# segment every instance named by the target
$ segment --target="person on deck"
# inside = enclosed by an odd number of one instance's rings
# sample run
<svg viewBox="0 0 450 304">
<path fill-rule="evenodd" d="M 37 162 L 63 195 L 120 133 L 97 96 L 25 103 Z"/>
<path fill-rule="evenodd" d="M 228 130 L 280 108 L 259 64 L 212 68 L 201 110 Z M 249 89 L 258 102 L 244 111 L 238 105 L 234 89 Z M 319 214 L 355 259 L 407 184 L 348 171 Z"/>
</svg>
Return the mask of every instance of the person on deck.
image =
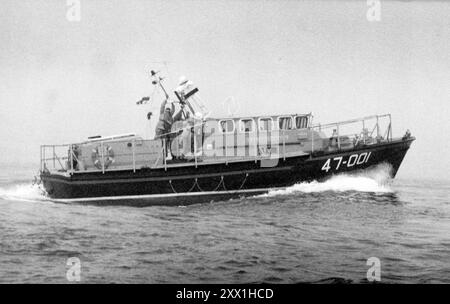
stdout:
<svg viewBox="0 0 450 304">
<path fill-rule="evenodd" d="M 171 130 L 173 123 L 177 121 L 182 120 L 183 114 L 184 106 L 185 105 L 181 104 L 181 109 L 174 117 L 173 114 L 175 111 L 175 106 L 173 102 L 169 102 L 166 98 L 162 104 L 161 104 L 159 120 L 157 124 L 155 134 L 155 138 L 160 138 L 165 144 L 165 158 L 166 156 L 168 161 L 172 159 L 172 155 L 170 151 L 170 140 Z"/>
<path fill-rule="evenodd" d="M 330 138 L 330 146 L 332 149 L 336 149 L 338 146 L 338 134 L 336 129 L 333 129 L 333 132 L 331 137 Z"/>
</svg>

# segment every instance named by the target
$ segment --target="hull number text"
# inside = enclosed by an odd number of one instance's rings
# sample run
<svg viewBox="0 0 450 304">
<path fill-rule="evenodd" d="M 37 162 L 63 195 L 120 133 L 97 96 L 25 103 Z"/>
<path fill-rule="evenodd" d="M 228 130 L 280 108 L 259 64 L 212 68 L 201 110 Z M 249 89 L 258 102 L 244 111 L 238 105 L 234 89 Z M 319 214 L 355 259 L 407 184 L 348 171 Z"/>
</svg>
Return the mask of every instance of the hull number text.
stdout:
<svg viewBox="0 0 450 304">
<path fill-rule="evenodd" d="M 366 152 L 359 154 L 353 154 L 348 157 L 349 158 L 341 156 L 340 157 L 330 158 L 326 161 L 322 167 L 322 170 L 328 172 L 331 168 L 332 170 L 332 164 L 336 164 L 335 168 L 336 172 L 340 168 L 345 165 L 349 168 L 354 166 L 361 165 L 367 163 L 371 155 L 371 152 L 368 153 Z"/>
</svg>

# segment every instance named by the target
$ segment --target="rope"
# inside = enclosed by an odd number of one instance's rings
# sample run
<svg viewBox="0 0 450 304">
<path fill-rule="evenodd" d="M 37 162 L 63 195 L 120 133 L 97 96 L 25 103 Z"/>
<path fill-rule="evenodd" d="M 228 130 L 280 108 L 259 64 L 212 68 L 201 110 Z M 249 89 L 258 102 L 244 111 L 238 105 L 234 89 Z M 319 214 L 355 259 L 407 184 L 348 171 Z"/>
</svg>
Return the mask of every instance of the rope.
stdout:
<svg viewBox="0 0 450 304">
<path fill-rule="evenodd" d="M 222 175 L 223 183 L 222 183 L 224 191 L 228 191 L 225 185 L 225 183 Z"/>
<path fill-rule="evenodd" d="M 174 188 L 172 184 L 172 180 L 169 180 L 169 183 L 173 192 L 176 194 L 178 194 L 178 193 Z M 197 183 L 197 181 L 195 181 L 193 185 L 190 189 L 190 190 L 187 191 L 187 193 L 190 193 L 195 187 Z"/>
<path fill-rule="evenodd" d="M 196 179 L 193 185 L 189 191 L 188 192 L 188 193 L 192 191 L 195 187 L 197 183 L 197 179 Z"/>
<path fill-rule="evenodd" d="M 249 175 L 249 173 L 246 173 L 246 175 L 240 187 L 238 187 L 240 188 L 235 191 L 237 191 L 242 189 Z M 226 188 L 224 180 L 223 183 L 223 187 L 225 191 L 230 191 Z"/>
<path fill-rule="evenodd" d="M 224 182 L 224 178 L 225 177 L 221 176 L 221 181 L 217 187 L 214 191 L 217 191 L 218 190 L 220 185 L 222 184 L 222 186 Z M 225 187 L 224 188 L 225 190 Z"/>
<path fill-rule="evenodd" d="M 247 179 L 247 178 L 249 175 L 247 172 L 245 178 L 243 182 L 238 190 L 241 190 L 243 187 Z"/>
<path fill-rule="evenodd" d="M 206 191 L 200 187 L 200 186 L 198 183 L 198 178 L 195 178 L 195 179 L 193 186 L 186 192 L 189 193 L 197 186 L 198 190 L 202 192 L 215 192 L 222 186 L 225 191 L 229 191 L 228 190 L 225 185 L 224 177 L 222 176 L 221 175 L 221 179 L 218 185 L 214 189 L 210 191 Z M 241 190 L 244 186 L 249 175 L 249 173 L 246 173 L 245 177 L 241 185 L 237 190 Z M 169 180 L 169 183 L 173 193 L 177 194 L 180 192 L 177 192 L 174 188 L 172 184 L 172 180 Z"/>
<path fill-rule="evenodd" d="M 217 191 L 223 182 L 224 178 L 223 180 L 223 176 L 221 176 L 221 179 L 219 183 L 215 189 L 210 191 L 206 191 L 202 189 L 198 183 L 198 180 L 196 179 L 197 186 L 200 191 L 203 192 L 213 192 Z"/>
<path fill-rule="evenodd" d="M 169 183 L 171 187 L 173 192 L 176 194 L 177 194 L 177 193 L 173 187 L 172 185 L 172 181 L 170 180 L 169 179 Z"/>
</svg>

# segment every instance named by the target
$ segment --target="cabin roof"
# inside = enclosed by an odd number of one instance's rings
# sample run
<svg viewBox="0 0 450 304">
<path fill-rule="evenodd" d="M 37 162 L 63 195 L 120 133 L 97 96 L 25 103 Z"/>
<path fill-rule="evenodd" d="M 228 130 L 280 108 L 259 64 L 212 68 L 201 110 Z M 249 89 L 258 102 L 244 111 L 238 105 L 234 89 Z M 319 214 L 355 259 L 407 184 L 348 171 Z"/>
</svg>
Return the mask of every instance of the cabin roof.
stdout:
<svg viewBox="0 0 450 304">
<path fill-rule="evenodd" d="M 273 118 L 282 117 L 286 117 L 290 116 L 293 117 L 300 116 L 304 117 L 307 116 L 312 116 L 312 113 L 306 113 L 308 114 L 302 113 L 296 113 L 292 114 L 285 114 L 259 115 L 239 116 L 233 116 L 215 117 L 207 118 L 207 120 L 218 120 L 216 121 L 223 120 L 229 120 L 234 119 L 232 120 L 248 119 L 252 118 L 253 119 L 266 118 L 270 117 Z"/>
</svg>

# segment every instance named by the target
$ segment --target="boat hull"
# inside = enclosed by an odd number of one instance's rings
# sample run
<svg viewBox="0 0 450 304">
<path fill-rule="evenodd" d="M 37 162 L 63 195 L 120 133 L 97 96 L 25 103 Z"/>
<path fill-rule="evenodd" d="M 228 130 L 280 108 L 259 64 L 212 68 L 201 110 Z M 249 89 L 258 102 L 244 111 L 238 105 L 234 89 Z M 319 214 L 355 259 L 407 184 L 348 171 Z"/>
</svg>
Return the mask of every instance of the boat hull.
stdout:
<svg viewBox="0 0 450 304">
<path fill-rule="evenodd" d="M 267 192 L 273 189 L 287 187 L 299 182 L 326 179 L 334 174 L 364 170 L 384 163 L 390 165 L 392 178 L 395 176 L 414 138 L 411 138 L 365 146 L 349 150 L 282 158 L 271 160 L 271 164 L 257 160 L 223 163 L 203 164 L 154 169 L 146 168 L 134 171 L 128 170 L 97 172 L 77 172 L 69 176 L 59 174 L 41 173 L 41 179 L 49 197 L 53 200 L 68 203 L 127 204 L 131 201 L 140 205 L 180 205 L 205 202 L 213 200 L 217 201 L 242 196 L 255 195 Z"/>
</svg>

